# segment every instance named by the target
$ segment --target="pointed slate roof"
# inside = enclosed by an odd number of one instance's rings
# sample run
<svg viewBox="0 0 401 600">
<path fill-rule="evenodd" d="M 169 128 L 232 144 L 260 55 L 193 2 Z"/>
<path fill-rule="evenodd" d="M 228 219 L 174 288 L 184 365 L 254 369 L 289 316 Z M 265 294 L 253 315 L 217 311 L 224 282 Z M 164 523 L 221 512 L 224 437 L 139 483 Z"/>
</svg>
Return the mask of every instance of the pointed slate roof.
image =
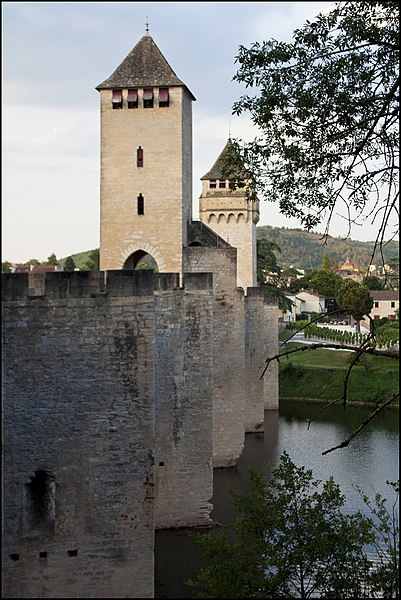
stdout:
<svg viewBox="0 0 401 600">
<path fill-rule="evenodd" d="M 211 180 L 226 179 L 226 177 L 222 177 L 225 159 L 226 156 L 233 147 L 231 139 L 229 139 L 212 167 L 209 172 L 204 175 L 200 180 Z M 243 169 L 235 174 L 240 178 L 245 178 L 249 177 L 249 173 L 248 173 Z"/>
<path fill-rule="evenodd" d="M 107 89 L 164 86 L 168 87 L 175 86 L 182 86 L 186 88 L 195 101 L 195 98 L 185 84 L 178 78 L 157 46 L 150 35 L 145 35 L 141 39 L 117 68 L 110 77 L 96 87 L 96 90 Z"/>
</svg>

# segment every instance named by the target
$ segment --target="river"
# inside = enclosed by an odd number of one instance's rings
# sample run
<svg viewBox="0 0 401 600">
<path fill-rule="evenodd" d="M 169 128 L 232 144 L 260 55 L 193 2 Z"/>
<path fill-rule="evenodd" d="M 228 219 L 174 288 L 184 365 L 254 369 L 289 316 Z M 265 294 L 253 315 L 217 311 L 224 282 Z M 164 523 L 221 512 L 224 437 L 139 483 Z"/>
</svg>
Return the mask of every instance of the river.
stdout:
<svg viewBox="0 0 401 600">
<path fill-rule="evenodd" d="M 254 468 L 269 478 L 283 451 L 287 451 L 294 463 L 312 469 L 314 478 L 325 481 L 332 475 L 347 500 L 344 508 L 348 513 L 359 509 L 366 510 L 354 486 L 358 486 L 372 499 L 377 492 L 386 497 L 388 490 L 386 480 L 396 481 L 399 477 L 399 410 L 391 407 L 377 416 L 347 447 L 322 456 L 322 452 L 342 442 L 362 421 L 371 409 L 349 406 L 345 410 L 340 406 L 330 407 L 313 422 L 308 431 L 306 422 L 321 408 L 320 404 L 280 400 L 280 411 L 266 411 L 265 416 L 265 433 L 246 434 L 244 451 L 236 467 L 214 470 L 214 489 L 212 518 L 219 523 L 225 524 L 233 520 L 234 510 L 230 489 L 243 494 L 250 491 L 249 469 Z M 200 549 L 188 536 L 186 530 L 170 530 L 156 532 L 155 559 L 155 598 L 191 598 L 191 589 L 184 584 L 187 579 L 195 577 L 204 563 Z"/>
</svg>

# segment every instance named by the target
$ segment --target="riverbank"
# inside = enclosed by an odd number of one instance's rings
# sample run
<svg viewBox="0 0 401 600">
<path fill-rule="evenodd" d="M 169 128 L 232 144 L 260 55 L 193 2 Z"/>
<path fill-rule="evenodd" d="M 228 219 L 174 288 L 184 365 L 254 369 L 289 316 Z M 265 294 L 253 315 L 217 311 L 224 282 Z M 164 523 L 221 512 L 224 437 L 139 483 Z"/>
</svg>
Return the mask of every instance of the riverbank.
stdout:
<svg viewBox="0 0 401 600">
<path fill-rule="evenodd" d="M 311 398 L 303 397 L 279 397 L 279 400 L 309 403 L 328 404 L 330 401 L 326 399 Z M 380 405 L 377 403 L 369 402 L 347 401 L 348 406 L 357 406 L 377 408 Z M 395 408 L 399 409 L 399 404 L 391 403 L 387 408 Z M 341 399 L 338 403 L 341 407 Z"/>
<path fill-rule="evenodd" d="M 295 352 L 280 360 L 279 377 L 279 398 L 297 398 L 302 401 L 308 401 L 312 400 L 326 403 L 342 397 L 344 392 L 344 384 L 354 353 L 338 350 L 334 351 L 322 348 L 308 350 L 306 346 L 290 342 L 286 346 L 285 351 L 293 350 L 302 347 L 303 351 Z M 347 404 L 377 406 L 389 399 L 399 391 L 399 359 L 380 356 L 363 355 L 352 369 L 348 379 L 347 392 Z M 400 402 L 398 398 L 391 404 L 398 406 Z"/>
</svg>

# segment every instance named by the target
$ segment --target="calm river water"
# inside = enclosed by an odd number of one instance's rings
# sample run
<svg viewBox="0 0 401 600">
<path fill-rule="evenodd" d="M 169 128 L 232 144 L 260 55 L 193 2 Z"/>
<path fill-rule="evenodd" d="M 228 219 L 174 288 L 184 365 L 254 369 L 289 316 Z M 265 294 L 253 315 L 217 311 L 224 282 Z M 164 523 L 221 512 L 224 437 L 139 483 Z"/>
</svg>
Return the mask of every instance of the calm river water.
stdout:
<svg viewBox="0 0 401 600">
<path fill-rule="evenodd" d="M 347 499 L 345 511 L 353 511 L 364 508 L 362 501 L 353 486 L 359 486 L 371 499 L 376 492 L 387 495 L 386 479 L 394 481 L 399 478 L 399 410 L 390 408 L 382 413 L 360 433 L 347 448 L 336 450 L 322 457 L 322 452 L 342 442 L 361 422 L 370 411 L 363 407 L 347 407 L 345 411 L 339 406 L 330 407 L 318 417 L 307 431 L 306 419 L 310 418 L 321 408 L 320 404 L 280 401 L 280 411 L 266 411 L 265 416 L 265 433 L 246 434 L 244 451 L 236 467 L 225 469 L 214 469 L 213 520 L 223 524 L 232 521 L 234 513 L 230 489 L 244 494 L 250 491 L 249 471 L 252 467 L 269 478 L 283 451 L 287 451 L 294 463 L 312 469 L 314 477 L 325 481 L 332 475 Z M 188 578 L 195 578 L 203 562 L 200 549 L 188 536 L 186 530 L 157 531 L 155 554 L 155 598 L 191 598 L 191 589 L 184 584 Z"/>
</svg>

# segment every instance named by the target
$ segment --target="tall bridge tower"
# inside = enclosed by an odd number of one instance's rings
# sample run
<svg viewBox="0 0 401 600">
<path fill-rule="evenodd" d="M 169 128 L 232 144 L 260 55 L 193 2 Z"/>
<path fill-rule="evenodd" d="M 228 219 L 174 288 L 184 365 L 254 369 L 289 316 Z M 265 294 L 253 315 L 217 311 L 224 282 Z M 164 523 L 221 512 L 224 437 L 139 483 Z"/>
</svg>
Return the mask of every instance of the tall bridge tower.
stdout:
<svg viewBox="0 0 401 600">
<path fill-rule="evenodd" d="M 108 79 L 97 86 L 100 96 L 101 113 L 100 238 L 100 270 L 134 269 L 146 254 L 152 255 L 160 271 L 182 273 L 182 249 L 187 243 L 187 229 L 192 217 L 192 101 L 196 99 L 183 82 L 177 77 L 151 37 L 147 33 L 136 45 Z"/>
</svg>

